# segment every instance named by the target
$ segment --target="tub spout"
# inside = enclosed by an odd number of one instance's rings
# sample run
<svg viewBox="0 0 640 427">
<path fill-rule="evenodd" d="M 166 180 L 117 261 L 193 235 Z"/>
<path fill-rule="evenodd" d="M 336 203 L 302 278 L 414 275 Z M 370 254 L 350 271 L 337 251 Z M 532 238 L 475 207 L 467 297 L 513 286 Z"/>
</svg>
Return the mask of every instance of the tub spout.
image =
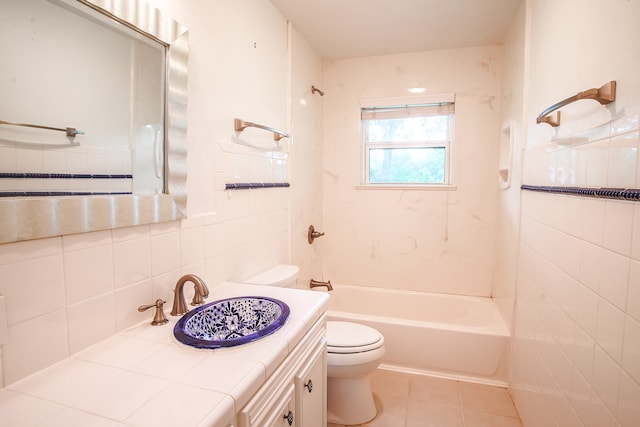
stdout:
<svg viewBox="0 0 640 427">
<path fill-rule="evenodd" d="M 328 291 L 332 291 L 333 287 L 330 281 L 330 280 L 325 282 L 319 281 L 313 280 L 315 279 L 310 279 L 310 288 L 321 287 L 326 287 Z"/>
</svg>

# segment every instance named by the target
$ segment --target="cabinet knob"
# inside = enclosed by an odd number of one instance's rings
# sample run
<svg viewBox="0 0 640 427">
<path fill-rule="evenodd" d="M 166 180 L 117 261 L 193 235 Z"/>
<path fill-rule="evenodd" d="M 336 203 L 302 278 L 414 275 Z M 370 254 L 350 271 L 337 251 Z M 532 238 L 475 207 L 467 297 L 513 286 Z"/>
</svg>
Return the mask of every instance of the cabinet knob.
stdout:
<svg viewBox="0 0 640 427">
<path fill-rule="evenodd" d="M 284 415 L 283 418 L 287 420 L 289 426 L 291 426 L 292 425 L 294 420 L 294 416 L 292 412 L 290 411 L 288 411 L 288 414 Z"/>
<path fill-rule="evenodd" d="M 304 387 L 307 388 L 308 392 L 311 393 L 313 389 L 313 384 L 311 379 L 309 379 L 307 383 L 304 384 Z"/>
</svg>

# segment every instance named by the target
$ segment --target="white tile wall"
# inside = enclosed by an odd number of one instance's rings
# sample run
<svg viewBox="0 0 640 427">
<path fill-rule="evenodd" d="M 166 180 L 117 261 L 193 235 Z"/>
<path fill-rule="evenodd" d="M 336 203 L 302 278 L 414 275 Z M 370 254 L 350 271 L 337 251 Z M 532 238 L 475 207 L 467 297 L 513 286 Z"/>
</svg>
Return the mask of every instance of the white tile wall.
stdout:
<svg viewBox="0 0 640 427">
<path fill-rule="evenodd" d="M 138 322 L 152 318 L 153 312 L 138 313 L 137 307 L 161 297 L 167 301 L 166 312 L 170 311 L 174 284 L 181 274 L 192 273 L 200 275 L 210 285 L 225 280 L 245 278 L 273 264 L 289 262 L 289 188 L 228 191 L 218 189 L 219 213 L 177 222 L 102 231 L 91 233 L 0 245 L 0 295 L 6 296 L 10 341 L 2 347 L 2 366 L 4 382 L 8 384 L 61 360 Z M 276 167 L 278 176 L 287 176 L 285 155 Z M 265 176 L 271 177 L 275 169 L 270 167 Z"/>
<path fill-rule="evenodd" d="M 500 119 L 499 110 L 487 106 L 487 100 L 501 97 L 500 72 L 504 58 L 502 48 L 486 47 L 349 59 L 327 62 L 324 69 L 324 90 L 332 94 L 323 100 L 323 186 L 324 226 L 328 234 L 323 238 L 323 274 L 335 283 L 464 295 L 490 296 L 494 272 L 496 241 L 497 179 Z M 429 80 L 429 94 L 456 93 L 456 137 L 452 144 L 452 184 L 456 186 L 456 191 L 361 190 L 359 117 L 357 113 L 362 99 L 407 96 L 406 90 L 412 80 Z M 490 64 L 490 73 L 481 64 Z"/>
<path fill-rule="evenodd" d="M 638 259 L 640 240 L 640 203 L 555 195 L 523 191 L 522 196 L 522 227 L 515 323 L 512 389 L 525 426 L 603 426 L 620 427 L 637 426 L 640 390 L 640 266 Z M 598 129 L 588 134 L 594 140 L 578 147 L 562 148 L 551 145 L 543 150 L 529 150 L 528 154 L 539 157 L 535 164 L 550 164 L 550 160 L 558 150 L 593 150 L 593 157 L 582 158 L 578 163 L 586 161 L 589 176 L 599 175 L 594 183 L 633 183 L 633 187 L 640 187 L 636 179 L 638 118 L 634 115 L 605 126 L 614 130 L 615 136 L 610 138 L 606 130 Z M 620 161 L 620 140 L 634 147 L 623 154 L 633 157 L 629 162 Z M 541 185 L 558 185 L 552 180 L 545 180 L 546 173 L 533 174 Z M 576 185 L 589 185 L 589 179 Z"/>
<path fill-rule="evenodd" d="M 188 190 L 190 219 L 183 221 L 0 245 L 0 295 L 6 296 L 10 341 L 2 347 L 2 368 L 4 384 L 8 384 L 68 356 L 134 323 L 152 318 L 153 312 L 138 313 L 136 308 L 160 298 L 166 298 L 169 312 L 175 281 L 184 273 L 200 274 L 209 285 L 225 280 L 245 278 L 275 263 L 290 262 L 289 243 L 290 188 L 224 191 L 225 182 L 266 182 L 291 180 L 289 151 L 291 140 L 285 138 L 276 147 L 271 134 L 249 129 L 239 135 L 233 132 L 233 116 L 280 128 L 290 122 L 287 114 L 289 71 L 286 21 L 269 1 L 225 3 L 207 2 L 196 8 L 179 1 L 151 0 L 153 4 L 189 28 L 190 62 Z M 47 168 L 105 173 L 119 171 L 122 163 L 102 152 L 90 151 L 81 145 L 63 160 L 58 154 L 46 160 Z M 31 165 L 38 171 L 44 171 L 45 158 L 6 147 L 0 147 L 0 168 L 11 172 Z M 323 66 L 301 57 L 302 62 L 321 75 Z M 246 42 L 249 33 L 258 40 L 258 50 Z M 258 149 L 250 147 L 255 137 L 261 145 Z M 297 131 L 301 142 L 306 140 L 306 132 Z M 215 56 L 207 54 L 212 48 L 217 52 Z"/>
</svg>

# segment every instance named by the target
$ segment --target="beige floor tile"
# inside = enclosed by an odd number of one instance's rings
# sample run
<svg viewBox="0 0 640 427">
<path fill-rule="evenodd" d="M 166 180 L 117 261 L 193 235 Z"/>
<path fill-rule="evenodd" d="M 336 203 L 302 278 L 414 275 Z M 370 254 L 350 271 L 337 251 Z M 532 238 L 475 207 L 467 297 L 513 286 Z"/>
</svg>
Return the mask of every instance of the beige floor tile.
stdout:
<svg viewBox="0 0 640 427">
<path fill-rule="evenodd" d="M 494 414 L 469 410 L 464 410 L 464 427 L 523 427 L 519 419 L 519 418 L 510 417 Z"/>
<path fill-rule="evenodd" d="M 459 382 L 463 409 L 468 410 L 500 415 L 517 419 L 518 415 L 511 397 L 506 388 L 473 383 Z"/>
<path fill-rule="evenodd" d="M 393 371 L 378 369 L 369 375 L 370 384 L 373 392 L 382 395 L 409 398 L 409 386 L 412 375 Z"/>
<path fill-rule="evenodd" d="M 439 404 L 432 401 L 429 403 L 412 400 L 408 402 L 406 423 L 405 427 L 464 427 L 464 423 L 462 410 L 459 406 L 455 406 L 444 404 Z"/>
<path fill-rule="evenodd" d="M 357 427 L 522 427 L 521 423 L 511 397 L 505 388 L 403 373 L 379 369 L 370 374 L 370 381 L 378 414 L 374 419 Z M 327 427 L 346 427 L 329 423 Z"/>
<path fill-rule="evenodd" d="M 386 395 L 379 395 L 374 392 L 374 400 L 377 410 L 377 415 L 375 418 L 364 425 L 368 427 L 404 427 L 407 413 L 407 399 L 405 398 Z"/>
<path fill-rule="evenodd" d="M 424 402 L 431 402 L 459 407 L 461 407 L 460 395 L 458 381 L 419 375 L 413 375 L 410 379 L 410 384 L 409 399 Z"/>
</svg>

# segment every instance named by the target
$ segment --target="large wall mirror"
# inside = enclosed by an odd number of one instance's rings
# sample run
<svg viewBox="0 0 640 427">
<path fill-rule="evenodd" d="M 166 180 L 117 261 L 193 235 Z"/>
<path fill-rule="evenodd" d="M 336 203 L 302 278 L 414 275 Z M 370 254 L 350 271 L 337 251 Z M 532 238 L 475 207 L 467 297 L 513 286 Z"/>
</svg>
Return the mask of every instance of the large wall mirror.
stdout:
<svg viewBox="0 0 640 427">
<path fill-rule="evenodd" d="M 3 59 L 0 78 L 0 243 L 174 220 L 184 217 L 186 206 L 186 122 L 188 34 L 185 28 L 141 0 L 6 0 L 0 18 L 0 53 Z"/>
</svg>

